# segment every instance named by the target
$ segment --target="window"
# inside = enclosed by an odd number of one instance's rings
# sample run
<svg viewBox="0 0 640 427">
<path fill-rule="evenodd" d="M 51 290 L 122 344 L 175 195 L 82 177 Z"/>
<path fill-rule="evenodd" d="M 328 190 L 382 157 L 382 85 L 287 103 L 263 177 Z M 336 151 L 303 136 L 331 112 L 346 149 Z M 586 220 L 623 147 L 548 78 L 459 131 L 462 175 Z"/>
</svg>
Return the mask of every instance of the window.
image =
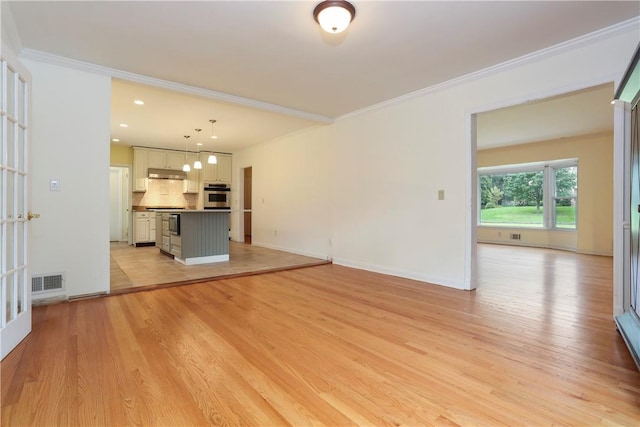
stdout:
<svg viewBox="0 0 640 427">
<path fill-rule="evenodd" d="M 576 229 L 576 210 L 577 188 L 577 166 L 568 166 L 570 167 L 556 168 L 552 169 L 554 173 L 551 187 L 554 191 L 553 204 L 554 208 L 552 225 L 556 228 L 561 228 Z"/>
<path fill-rule="evenodd" d="M 513 165 L 478 169 L 479 177 L 479 224 L 486 226 L 520 227 L 550 229 L 576 229 L 577 207 L 577 159 Z"/>
</svg>

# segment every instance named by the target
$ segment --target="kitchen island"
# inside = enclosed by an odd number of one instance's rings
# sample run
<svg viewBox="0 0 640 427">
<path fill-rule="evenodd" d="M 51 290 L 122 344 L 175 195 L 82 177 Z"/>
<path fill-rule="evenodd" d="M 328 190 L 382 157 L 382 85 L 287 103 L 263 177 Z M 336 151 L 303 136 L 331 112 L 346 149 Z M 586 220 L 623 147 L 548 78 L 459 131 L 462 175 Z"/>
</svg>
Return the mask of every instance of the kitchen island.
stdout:
<svg viewBox="0 0 640 427">
<path fill-rule="evenodd" d="M 176 261 L 186 265 L 193 265 L 225 261 L 229 261 L 229 216 L 230 210 L 161 210 L 156 210 L 156 245 L 163 254 L 172 256 Z"/>
</svg>

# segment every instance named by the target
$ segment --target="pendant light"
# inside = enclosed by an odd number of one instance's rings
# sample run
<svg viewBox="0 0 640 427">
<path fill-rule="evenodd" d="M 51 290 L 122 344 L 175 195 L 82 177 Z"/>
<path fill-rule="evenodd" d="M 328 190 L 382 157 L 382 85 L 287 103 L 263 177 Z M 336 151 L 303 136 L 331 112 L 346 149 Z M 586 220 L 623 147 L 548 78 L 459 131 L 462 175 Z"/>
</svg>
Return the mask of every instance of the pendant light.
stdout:
<svg viewBox="0 0 640 427">
<path fill-rule="evenodd" d="M 187 142 L 190 137 L 189 135 L 186 135 L 184 136 L 185 140 L 185 163 L 182 170 L 185 172 L 190 172 L 191 170 L 190 166 L 187 159 Z"/>
<path fill-rule="evenodd" d="M 196 133 L 197 132 L 196 140 L 197 150 L 197 158 L 195 162 L 193 167 L 195 170 L 202 169 L 202 164 L 199 157 L 200 147 L 198 147 L 202 144 L 199 142 L 199 135 L 202 130 L 203 129 L 195 129 Z"/>
<path fill-rule="evenodd" d="M 213 151 L 209 156 L 208 159 L 207 163 L 210 164 L 217 164 L 217 158 L 215 155 Z M 216 139 L 216 137 L 213 132 L 213 126 L 216 122 L 216 120 L 212 119 L 209 120 L 209 121 L 212 125 L 212 132 L 211 137 L 212 139 Z"/>
</svg>

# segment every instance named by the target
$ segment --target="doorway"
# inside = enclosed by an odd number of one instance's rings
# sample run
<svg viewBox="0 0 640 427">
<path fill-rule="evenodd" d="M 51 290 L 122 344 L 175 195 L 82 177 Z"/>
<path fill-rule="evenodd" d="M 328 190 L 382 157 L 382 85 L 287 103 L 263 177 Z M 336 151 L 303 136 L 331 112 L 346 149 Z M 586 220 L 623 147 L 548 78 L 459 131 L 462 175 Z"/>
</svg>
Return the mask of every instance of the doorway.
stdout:
<svg viewBox="0 0 640 427">
<path fill-rule="evenodd" d="M 129 167 L 110 166 L 110 242 L 129 242 L 129 175 L 130 177 Z"/>
<path fill-rule="evenodd" d="M 243 168 L 243 175 L 244 179 L 243 188 L 243 214 L 244 244 L 251 244 L 252 240 L 252 167 Z"/>
<path fill-rule="evenodd" d="M 578 214 L 584 237 L 596 220 L 613 222 L 613 210 L 609 209 L 613 200 L 613 162 L 607 162 L 606 153 L 612 153 L 613 109 L 610 102 L 614 88 L 612 81 L 593 86 L 576 88 L 535 100 L 479 110 L 469 117 L 469 126 L 472 168 L 469 184 L 472 206 L 470 230 L 472 241 L 467 251 L 470 261 L 470 282 L 477 284 L 476 269 L 476 243 L 545 247 L 573 251 L 578 250 L 579 233 Z M 571 187 L 571 195 L 566 194 L 570 204 L 562 204 L 559 196 L 557 174 L 543 183 L 546 189 L 539 194 L 552 194 L 555 203 L 546 203 L 548 210 L 530 208 L 536 204 L 524 197 L 506 199 L 506 187 L 489 187 L 477 174 L 478 167 L 492 168 L 499 178 L 511 178 L 509 189 L 511 197 L 517 189 L 515 180 L 536 171 L 549 162 L 576 159 L 580 157 L 582 161 L 582 184 L 604 183 L 598 187 L 584 187 L 579 204 L 576 188 Z M 612 247 L 608 246 L 613 239 L 606 226 L 582 239 L 581 252 L 597 255 L 612 256 Z M 596 153 L 604 154 L 599 167 Z M 590 202 L 595 197 L 599 198 L 600 204 Z M 531 169 L 515 171 L 518 167 Z M 578 210 L 579 205 L 588 209 Z M 566 212 L 567 218 L 559 215 Z"/>
</svg>

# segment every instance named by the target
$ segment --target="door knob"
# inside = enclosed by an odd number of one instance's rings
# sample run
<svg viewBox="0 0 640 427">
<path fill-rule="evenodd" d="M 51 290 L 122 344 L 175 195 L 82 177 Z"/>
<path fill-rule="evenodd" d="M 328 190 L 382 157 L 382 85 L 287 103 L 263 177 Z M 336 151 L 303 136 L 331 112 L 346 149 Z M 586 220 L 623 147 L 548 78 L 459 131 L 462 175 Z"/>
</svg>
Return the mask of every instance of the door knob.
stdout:
<svg viewBox="0 0 640 427">
<path fill-rule="evenodd" d="M 30 220 L 34 219 L 35 218 L 39 218 L 40 216 L 40 214 L 36 214 L 31 212 L 28 212 L 27 219 Z"/>
</svg>

